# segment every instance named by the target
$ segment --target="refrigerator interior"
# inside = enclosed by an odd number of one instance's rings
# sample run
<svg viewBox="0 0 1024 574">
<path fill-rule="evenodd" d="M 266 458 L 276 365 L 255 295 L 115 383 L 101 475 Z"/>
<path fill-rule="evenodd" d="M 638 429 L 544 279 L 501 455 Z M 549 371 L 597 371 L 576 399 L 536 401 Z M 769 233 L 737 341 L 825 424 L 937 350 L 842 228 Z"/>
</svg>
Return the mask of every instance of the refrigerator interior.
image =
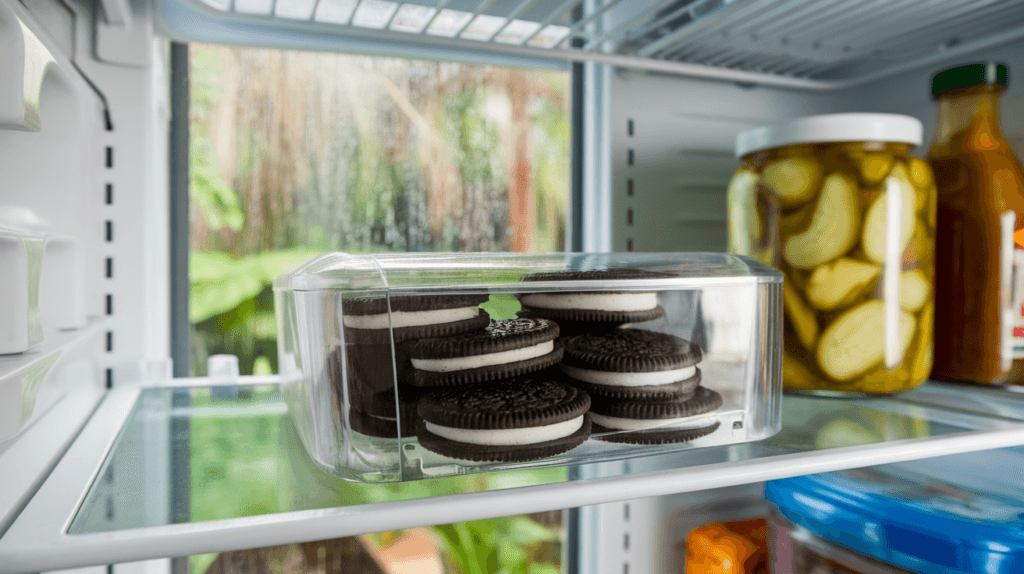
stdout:
<svg viewBox="0 0 1024 574">
<path fill-rule="evenodd" d="M 583 62 L 573 73 L 580 92 L 580 247 L 600 251 L 725 251 L 726 184 L 738 164 L 731 151 L 736 134 L 751 127 L 816 113 L 872 111 L 911 114 L 925 123 L 924 155 L 936 116 L 928 89 L 932 74 L 945 66 L 983 59 L 1014 63 L 1024 59 L 1024 9 L 1011 2 L 953 2 L 941 10 L 922 2 L 897 2 L 883 11 L 867 2 L 616 2 L 443 2 L 443 6 L 515 19 L 520 16 L 578 33 L 582 47 L 503 43 L 501 34 L 454 38 L 394 26 L 397 4 L 380 30 L 317 17 L 317 10 L 346 2 L 206 3 L 190 0 L 36 0 L 0 2 L 0 68 L 17 81 L 0 86 L 0 154 L 3 218 L 26 224 L 28 211 L 38 216 L 33 233 L 49 239 L 43 262 L 56 260 L 71 237 L 71 264 L 82 272 L 60 282 L 44 273 L 44 285 L 74 285 L 86 324 L 69 330 L 42 308 L 43 344 L 0 359 L 0 404 L 17 407 L 2 414 L 0 449 L 0 571 L 46 570 L 304 541 L 419 525 L 579 506 L 571 560 L 581 572 L 677 571 L 680 539 L 703 509 L 716 516 L 756 509 L 761 482 L 780 477 L 1023 444 L 1024 397 L 1008 390 L 933 383 L 893 398 L 845 401 L 785 397 L 782 433 L 766 441 L 572 467 L 557 478 L 527 473 L 439 496 L 424 496 L 410 486 L 390 500 L 333 507 L 328 496 L 337 486 L 310 470 L 294 437 L 279 440 L 296 448 L 281 463 L 312 493 L 278 514 L 192 523 L 181 491 L 183 470 L 173 458 L 175 435 L 190 418 L 249 413 L 284 420 L 286 414 L 272 378 L 171 379 L 171 245 L 182 229 L 172 224 L 168 36 L 174 39 L 567 68 L 567 59 Z M 1003 127 L 1020 152 L 1024 139 L 1024 91 L 1013 78 L 1003 98 Z M 220 413 L 184 408 L 192 389 L 222 386 L 237 399 Z M 835 431 L 836 420 L 888 429 L 857 441 Z M 814 39 L 853 38 L 870 30 L 856 46 Z M 717 39 L 745 26 L 765 31 Z"/>
</svg>

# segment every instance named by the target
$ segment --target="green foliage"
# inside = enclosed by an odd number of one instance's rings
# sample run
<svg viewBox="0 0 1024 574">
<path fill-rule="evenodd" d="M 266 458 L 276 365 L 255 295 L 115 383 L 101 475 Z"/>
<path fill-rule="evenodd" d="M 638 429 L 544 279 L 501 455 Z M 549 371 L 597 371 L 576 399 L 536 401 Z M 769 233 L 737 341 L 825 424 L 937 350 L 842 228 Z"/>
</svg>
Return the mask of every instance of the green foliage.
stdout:
<svg viewBox="0 0 1024 574">
<path fill-rule="evenodd" d="M 210 120 L 211 109 L 219 91 L 218 77 L 224 65 L 215 51 L 194 51 L 191 64 L 190 177 L 190 197 L 197 205 L 202 216 L 211 230 L 215 231 L 227 227 L 233 231 L 240 231 L 244 224 L 244 217 L 237 192 L 227 182 L 221 173 L 206 126 Z"/>
<path fill-rule="evenodd" d="M 219 230 L 226 226 L 233 231 L 240 231 L 244 224 L 244 217 L 238 196 L 233 187 L 229 186 L 223 178 L 213 152 L 209 137 L 196 137 L 191 139 L 190 150 L 191 173 L 190 178 L 190 197 L 198 206 L 201 213 L 211 230 Z"/>
<path fill-rule="evenodd" d="M 189 558 L 189 574 L 204 574 L 212 563 L 215 561 L 219 554 L 215 553 L 206 554 L 194 555 Z"/>
<path fill-rule="evenodd" d="M 516 313 L 522 308 L 518 298 L 511 294 L 491 294 L 488 301 L 480 305 L 488 314 L 492 320 L 499 320 L 508 319 L 516 317 Z"/>
<path fill-rule="evenodd" d="M 433 529 L 445 540 L 447 549 L 463 574 L 528 574 L 535 571 L 558 571 L 558 565 L 541 560 L 551 554 L 558 557 L 560 549 L 552 553 L 549 547 L 561 545 L 560 532 L 543 526 L 525 515 L 437 526 Z M 534 569 L 539 566 L 544 566 L 539 570 Z"/>
<path fill-rule="evenodd" d="M 194 323 L 202 322 L 216 315 L 229 312 L 250 301 L 271 284 L 276 277 L 296 267 L 320 253 L 306 250 L 281 250 L 261 253 L 237 259 L 221 252 L 191 252 L 190 257 L 190 320 Z M 252 309 L 245 309 L 245 317 L 250 316 Z"/>
<path fill-rule="evenodd" d="M 192 437 L 190 468 L 192 522 L 258 515 L 280 512 L 276 485 L 279 444 L 275 441 L 282 418 L 258 416 L 247 417 L 192 417 L 190 427 Z"/>
</svg>

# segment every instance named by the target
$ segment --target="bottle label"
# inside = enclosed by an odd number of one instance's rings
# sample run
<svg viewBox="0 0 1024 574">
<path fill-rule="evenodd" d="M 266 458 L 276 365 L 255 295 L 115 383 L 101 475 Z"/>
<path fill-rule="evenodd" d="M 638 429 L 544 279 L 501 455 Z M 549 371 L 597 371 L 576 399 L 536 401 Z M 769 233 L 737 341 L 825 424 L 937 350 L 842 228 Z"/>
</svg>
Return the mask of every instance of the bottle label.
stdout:
<svg viewBox="0 0 1024 574">
<path fill-rule="evenodd" d="M 1017 264 L 1019 255 L 1014 242 L 1014 229 L 1016 221 L 1016 213 L 1012 211 L 1004 211 L 1000 217 L 1001 229 L 1000 258 L 1000 353 L 1002 370 L 1006 372 L 1011 368 L 1013 359 L 1017 356 L 1017 339 L 1016 334 L 1018 325 L 1021 321 L 1020 307 L 1014 305 L 1021 291 L 1017 284 L 1018 277 L 1023 269 Z M 1024 330 L 1021 337 L 1024 339 Z"/>
<path fill-rule="evenodd" d="M 1011 306 L 1012 326 L 1012 342 L 1013 350 L 1012 359 L 1024 359 L 1024 249 L 1019 245 L 1015 245 L 1013 251 L 1012 280 L 1012 290 L 1013 294 Z"/>
</svg>

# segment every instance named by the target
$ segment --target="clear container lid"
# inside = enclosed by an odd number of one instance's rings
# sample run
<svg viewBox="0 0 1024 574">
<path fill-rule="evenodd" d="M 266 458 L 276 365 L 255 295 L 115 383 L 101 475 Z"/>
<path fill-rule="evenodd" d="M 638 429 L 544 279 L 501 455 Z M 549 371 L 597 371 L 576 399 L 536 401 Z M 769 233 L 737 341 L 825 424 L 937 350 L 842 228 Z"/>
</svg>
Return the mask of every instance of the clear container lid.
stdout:
<svg viewBox="0 0 1024 574">
<path fill-rule="evenodd" d="M 300 291 L 333 290 L 348 291 L 387 290 L 391 291 L 480 290 L 495 292 L 538 292 L 556 287 L 560 289 L 643 288 L 671 288 L 684 279 L 687 287 L 749 283 L 753 277 L 757 282 L 782 283 L 781 273 L 753 259 L 731 254 L 713 253 L 543 254 L 503 253 L 405 253 L 362 255 L 329 253 L 309 261 L 274 281 L 274 291 Z M 647 271 L 652 273 L 606 280 L 585 279 L 576 281 L 554 278 L 550 281 L 521 282 L 524 276 L 548 272 L 591 271 L 617 268 Z"/>
<path fill-rule="evenodd" d="M 964 573 L 1007 574 L 1024 571 L 1024 531 L 1020 528 L 1024 513 L 1024 492 L 1020 487 L 1020 469 L 1024 463 L 1024 448 L 987 451 L 855 470 L 812 475 L 768 482 L 764 494 L 788 520 L 825 539 L 906 570 L 943 574 Z"/>
<path fill-rule="evenodd" d="M 796 144 L 838 142 L 895 142 L 919 145 L 923 142 L 923 127 L 919 119 L 904 115 L 876 113 L 843 113 L 811 116 L 776 124 L 746 130 L 737 136 L 735 150 L 737 158 L 754 152 Z"/>
</svg>

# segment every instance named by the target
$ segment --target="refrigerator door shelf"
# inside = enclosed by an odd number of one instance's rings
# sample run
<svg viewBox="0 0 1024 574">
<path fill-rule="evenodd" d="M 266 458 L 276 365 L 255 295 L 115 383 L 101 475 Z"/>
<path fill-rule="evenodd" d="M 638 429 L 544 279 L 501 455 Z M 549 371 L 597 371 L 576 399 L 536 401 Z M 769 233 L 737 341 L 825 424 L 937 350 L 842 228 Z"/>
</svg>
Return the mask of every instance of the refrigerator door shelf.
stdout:
<svg viewBox="0 0 1024 574">
<path fill-rule="evenodd" d="M 237 381 L 185 380 L 164 386 L 119 388 L 109 392 L 80 435 L 0 541 L 0 572 L 34 571 L 292 543 L 447 522 L 465 521 L 746 484 L 786 477 L 1024 444 L 1024 397 L 1002 391 L 1003 413 L 995 417 L 959 406 L 930 405 L 917 397 L 944 391 L 948 385 L 934 383 L 896 397 L 868 401 L 785 397 L 782 433 L 764 441 L 572 466 L 462 476 L 391 484 L 357 484 L 336 479 L 317 469 L 304 452 L 273 379 L 241 377 Z"/>
<path fill-rule="evenodd" d="M 44 341 L 24 353 L 0 356 L 0 534 L 8 527 L 89 418 L 105 391 L 96 355 L 103 343 L 103 332 L 100 321 L 94 321 L 83 329 L 72 331 L 47 331 Z"/>
</svg>

